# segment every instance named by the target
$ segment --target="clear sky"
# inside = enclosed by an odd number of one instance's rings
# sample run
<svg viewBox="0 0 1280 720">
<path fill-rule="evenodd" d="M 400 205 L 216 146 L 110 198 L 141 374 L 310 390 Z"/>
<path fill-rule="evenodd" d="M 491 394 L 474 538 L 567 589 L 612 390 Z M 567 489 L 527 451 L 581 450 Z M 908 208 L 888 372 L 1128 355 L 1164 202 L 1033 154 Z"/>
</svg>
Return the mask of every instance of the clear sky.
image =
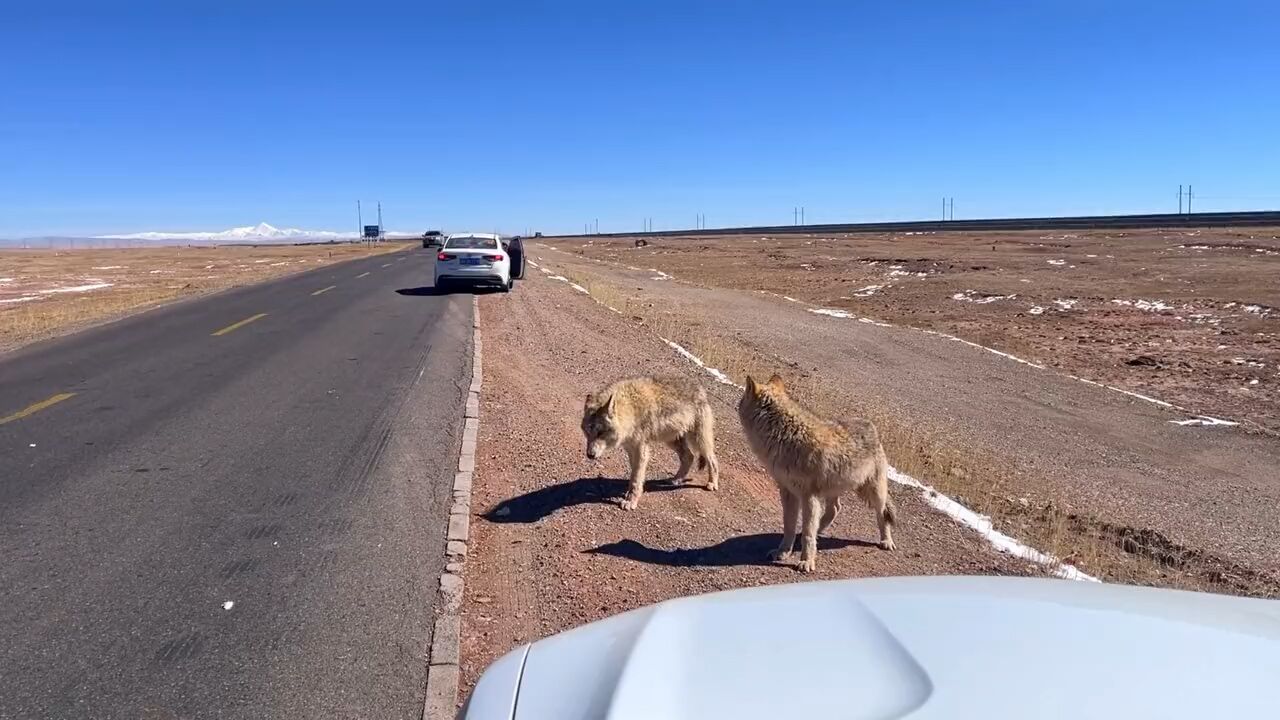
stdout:
<svg viewBox="0 0 1280 720">
<path fill-rule="evenodd" d="M 316 229 L 355 229 L 354 200 L 383 201 L 388 227 L 572 231 L 598 218 L 601 231 L 635 230 L 650 216 L 656 228 L 690 227 L 702 212 L 710 225 L 791 222 L 793 206 L 805 205 L 809 222 L 934 218 L 944 195 L 955 196 L 955 217 L 1175 211 L 1179 182 L 1196 186 L 1196 210 L 1280 208 L 1280 3 L 1087 0 L 1019 2 L 405 2 L 71 2 L 10 0 L 0 16 L 0 236 L 217 229 L 260 222 Z"/>
</svg>

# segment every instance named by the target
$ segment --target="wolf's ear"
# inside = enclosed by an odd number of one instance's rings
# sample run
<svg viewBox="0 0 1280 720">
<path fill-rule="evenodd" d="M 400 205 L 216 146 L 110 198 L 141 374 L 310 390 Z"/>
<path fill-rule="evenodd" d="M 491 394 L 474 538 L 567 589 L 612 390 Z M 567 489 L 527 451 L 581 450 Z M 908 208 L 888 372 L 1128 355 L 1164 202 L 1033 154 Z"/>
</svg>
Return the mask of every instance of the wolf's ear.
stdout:
<svg viewBox="0 0 1280 720">
<path fill-rule="evenodd" d="M 784 389 L 784 385 L 783 380 L 780 375 L 774 374 L 769 378 L 768 384 L 773 387 L 779 389 Z"/>
<path fill-rule="evenodd" d="M 756 384 L 752 376 L 748 375 L 746 379 L 746 392 L 752 395 L 756 395 L 758 393 L 758 389 Z"/>
<path fill-rule="evenodd" d="M 613 413 L 615 405 L 616 393 L 610 395 L 604 407 L 605 414 L 611 416 Z"/>
<path fill-rule="evenodd" d="M 588 409 L 591 407 L 594 396 L 594 393 L 587 393 L 585 397 L 584 405 L 584 409 Z"/>
</svg>

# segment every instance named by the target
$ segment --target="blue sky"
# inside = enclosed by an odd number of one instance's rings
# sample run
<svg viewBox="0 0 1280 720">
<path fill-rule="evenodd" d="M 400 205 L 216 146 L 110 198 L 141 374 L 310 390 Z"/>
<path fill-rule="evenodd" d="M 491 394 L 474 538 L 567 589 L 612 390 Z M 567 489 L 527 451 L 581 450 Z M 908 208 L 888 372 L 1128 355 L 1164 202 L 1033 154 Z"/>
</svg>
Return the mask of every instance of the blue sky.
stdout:
<svg viewBox="0 0 1280 720">
<path fill-rule="evenodd" d="M 794 205 L 805 205 L 809 222 L 933 218 L 944 195 L 955 196 L 955 217 L 1175 210 L 1178 183 L 1194 183 L 1202 210 L 1280 207 L 1280 5 L 1267 2 L 723 2 L 348 2 L 109 3 L 14 1 L 0 15 L 0 236 L 217 229 L 260 222 L 308 228 L 353 229 L 355 199 L 384 203 L 388 227 L 572 231 L 598 218 L 602 231 L 637 229 L 650 216 L 657 228 L 689 227 L 702 212 L 710 225 L 790 222 Z"/>
</svg>

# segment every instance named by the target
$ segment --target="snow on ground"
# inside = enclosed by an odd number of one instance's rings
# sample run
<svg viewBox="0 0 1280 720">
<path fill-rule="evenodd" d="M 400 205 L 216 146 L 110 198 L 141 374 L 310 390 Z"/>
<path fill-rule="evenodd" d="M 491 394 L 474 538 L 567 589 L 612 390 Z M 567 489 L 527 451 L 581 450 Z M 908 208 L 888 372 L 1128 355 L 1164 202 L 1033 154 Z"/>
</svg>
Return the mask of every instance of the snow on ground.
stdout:
<svg viewBox="0 0 1280 720">
<path fill-rule="evenodd" d="M 1139 299 L 1135 300 L 1117 299 L 1113 299 L 1110 303 L 1123 306 L 1131 306 L 1141 310 L 1153 312 L 1158 312 L 1174 310 L 1174 307 L 1159 300 L 1151 300 Z"/>
<path fill-rule="evenodd" d="M 993 295 L 981 293 L 976 293 L 972 290 L 966 290 L 966 291 L 952 295 L 952 299 L 957 301 L 970 302 L 977 304 L 987 304 L 1006 299 L 1013 299 L 1017 297 L 1017 294 L 1005 295 Z"/>
<path fill-rule="evenodd" d="M 115 283 L 96 281 L 89 284 L 77 286 L 67 286 L 63 287 L 46 289 L 37 291 L 42 294 L 67 293 L 75 293 L 88 292 L 113 286 Z"/>
</svg>

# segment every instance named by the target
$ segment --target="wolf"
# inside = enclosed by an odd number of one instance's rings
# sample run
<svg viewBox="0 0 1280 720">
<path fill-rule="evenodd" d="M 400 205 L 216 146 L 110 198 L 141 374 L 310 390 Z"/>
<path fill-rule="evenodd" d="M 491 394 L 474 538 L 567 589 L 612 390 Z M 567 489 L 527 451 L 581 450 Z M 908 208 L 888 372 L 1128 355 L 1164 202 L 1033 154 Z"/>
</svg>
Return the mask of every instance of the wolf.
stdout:
<svg viewBox="0 0 1280 720">
<path fill-rule="evenodd" d="M 586 454 L 589 459 L 598 459 L 620 445 L 626 450 L 631 468 L 630 486 L 620 505 L 623 510 L 635 510 L 643 493 L 647 467 L 653 443 L 667 444 L 679 457 L 679 468 L 672 482 L 683 483 L 694 465 L 708 472 L 707 490 L 717 490 L 719 485 L 719 468 L 714 449 L 714 431 L 715 419 L 704 388 L 696 382 L 681 378 L 645 376 L 621 380 L 586 395 L 581 427 L 587 441 Z"/>
<path fill-rule="evenodd" d="M 880 548 L 893 551 L 892 527 L 896 519 L 896 509 L 888 493 L 887 460 L 875 427 L 869 420 L 858 418 L 845 423 L 826 421 L 789 398 L 781 377 L 774 374 L 767 383 L 758 384 L 750 376 L 737 409 L 748 443 L 778 486 L 783 507 L 783 537 L 781 545 L 771 555 L 772 559 L 784 561 L 791 557 L 799 518 L 802 525 L 802 551 L 798 570 L 811 573 L 816 567 L 817 536 L 829 526 L 840 510 L 840 496 L 851 490 L 856 492 L 875 513 L 880 535 Z"/>
</svg>

